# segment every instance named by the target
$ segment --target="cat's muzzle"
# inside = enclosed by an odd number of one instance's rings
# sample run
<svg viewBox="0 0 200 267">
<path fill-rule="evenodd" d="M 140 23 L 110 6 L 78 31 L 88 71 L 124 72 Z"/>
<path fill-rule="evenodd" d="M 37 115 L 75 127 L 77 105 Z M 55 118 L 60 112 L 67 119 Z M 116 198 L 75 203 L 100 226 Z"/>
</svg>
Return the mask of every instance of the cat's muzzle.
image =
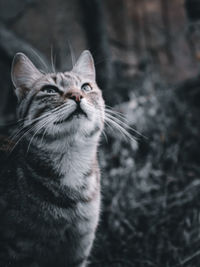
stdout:
<svg viewBox="0 0 200 267">
<path fill-rule="evenodd" d="M 71 121 L 74 117 L 79 118 L 83 116 L 86 117 L 88 117 L 86 113 L 80 106 L 80 104 L 77 104 L 77 108 L 67 117 L 61 120 L 59 120 L 53 123 L 55 124 L 58 125 L 56 124 L 60 124 L 62 123 Z"/>
</svg>

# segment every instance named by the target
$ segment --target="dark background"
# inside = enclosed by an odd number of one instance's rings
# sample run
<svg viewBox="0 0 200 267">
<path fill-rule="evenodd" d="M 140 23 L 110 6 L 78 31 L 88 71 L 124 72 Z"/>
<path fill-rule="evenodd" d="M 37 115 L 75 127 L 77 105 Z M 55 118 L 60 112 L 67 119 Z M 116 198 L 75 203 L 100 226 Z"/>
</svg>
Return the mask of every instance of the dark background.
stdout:
<svg viewBox="0 0 200 267">
<path fill-rule="evenodd" d="M 124 114 L 132 127 L 143 135 L 135 134 L 136 141 L 125 141 L 119 132 L 106 130 L 107 140 L 103 136 L 99 151 L 102 173 L 102 216 L 93 251 L 90 260 L 91 266 L 110 267 L 124 267 L 128 266 L 139 267 L 176 267 L 180 266 L 195 267 L 200 266 L 200 142 L 199 134 L 200 126 L 200 82 L 199 71 L 200 49 L 200 0 L 194 0 L 45 0 L 0 0 L 0 132 L 4 134 L 10 129 L 10 123 L 15 120 L 16 99 L 13 93 L 10 77 L 10 70 L 12 59 L 15 53 L 21 51 L 26 53 L 40 69 L 44 67 L 36 53 L 49 65 L 52 57 L 57 70 L 71 70 L 71 52 L 77 58 L 84 49 L 90 49 L 95 59 L 98 84 L 102 89 L 106 103 Z"/>
</svg>

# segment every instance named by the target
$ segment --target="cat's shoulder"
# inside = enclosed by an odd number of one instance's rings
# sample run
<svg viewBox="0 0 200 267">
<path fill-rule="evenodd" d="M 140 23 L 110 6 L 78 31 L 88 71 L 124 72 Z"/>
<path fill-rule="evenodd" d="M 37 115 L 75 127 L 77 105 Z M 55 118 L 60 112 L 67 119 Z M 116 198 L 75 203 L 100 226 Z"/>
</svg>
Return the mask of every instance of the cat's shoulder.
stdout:
<svg viewBox="0 0 200 267">
<path fill-rule="evenodd" d="M 2 166 L 3 162 L 5 162 L 7 158 L 8 157 L 10 152 L 14 146 L 14 142 L 6 136 L 4 135 L 0 135 L 0 165 Z"/>
<path fill-rule="evenodd" d="M 7 136 L 3 135 L 0 134 L 0 153 L 7 153 L 9 151 L 10 147 L 14 145 L 14 142 L 9 138 Z"/>
</svg>

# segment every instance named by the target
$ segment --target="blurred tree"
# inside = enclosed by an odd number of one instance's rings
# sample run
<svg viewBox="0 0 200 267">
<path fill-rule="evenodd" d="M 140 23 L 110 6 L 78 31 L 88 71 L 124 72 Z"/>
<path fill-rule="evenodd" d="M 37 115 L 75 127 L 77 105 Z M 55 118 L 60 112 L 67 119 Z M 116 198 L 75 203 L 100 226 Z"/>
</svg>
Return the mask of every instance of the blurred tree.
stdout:
<svg viewBox="0 0 200 267">
<path fill-rule="evenodd" d="M 185 4 L 188 16 L 191 21 L 196 21 L 200 20 L 200 2 L 197 0 L 185 0 Z"/>
<path fill-rule="evenodd" d="M 198 1 L 186 0 L 184 5 L 183 0 L 175 0 L 171 1 L 159 0 L 70 0 L 45 0 L 41 1 L 33 0 L 16 1 L 10 0 L 5 1 L 0 0 L 0 25 L 0 65 L 5 67 L 1 69 L 2 91 L 7 92 L 11 86 L 9 76 L 9 70 L 12 58 L 17 51 L 24 51 L 34 58 L 32 49 L 39 51 L 40 57 L 50 59 L 51 50 L 53 50 L 53 56 L 57 70 L 71 69 L 70 54 L 72 50 L 76 59 L 83 49 L 90 49 L 94 55 L 97 71 L 97 79 L 106 99 L 109 104 L 115 104 L 128 99 L 133 90 L 138 90 L 143 82 L 145 77 L 151 73 L 153 86 L 161 79 L 165 85 L 177 84 L 198 75 L 198 61 L 200 57 L 200 48 L 197 41 L 198 32 L 195 27 L 195 33 L 189 35 L 188 21 L 185 10 L 185 6 L 189 17 L 192 22 L 198 20 L 198 11 L 199 5 Z M 12 100 L 9 100 L 6 106 L 11 105 L 9 112 L 13 113 L 14 107 Z M 3 93 L 2 103 L 6 102 L 7 96 L 12 94 Z M 40 64 L 39 60 L 34 59 L 35 63 Z M 0 114 L 5 110 L 1 107 Z M 12 41 L 8 42 L 10 35 Z"/>
</svg>

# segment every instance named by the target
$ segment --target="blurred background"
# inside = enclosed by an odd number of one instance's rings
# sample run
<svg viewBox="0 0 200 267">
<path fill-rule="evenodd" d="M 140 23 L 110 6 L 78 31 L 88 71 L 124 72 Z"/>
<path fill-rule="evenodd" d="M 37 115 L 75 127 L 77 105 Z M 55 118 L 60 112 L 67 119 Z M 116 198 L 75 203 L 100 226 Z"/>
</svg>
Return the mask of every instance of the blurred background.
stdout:
<svg viewBox="0 0 200 267">
<path fill-rule="evenodd" d="M 141 134 L 135 134 L 135 141 L 125 141 L 119 132 L 106 130 L 107 138 L 102 137 L 99 153 L 102 172 L 102 215 L 93 251 L 90 260 L 90 266 L 109 267 L 154 267 L 196 267 L 200 266 L 200 140 L 199 136 L 200 124 L 200 62 L 200 0 L 194 0 L 47 0 L 0 0 L 0 133 L 5 135 L 10 129 L 10 123 L 15 120 L 16 99 L 13 93 L 10 76 L 11 61 L 15 53 L 20 51 L 26 53 L 40 69 L 45 69 L 44 64 L 51 72 L 51 61 L 55 66 L 57 71 L 71 70 L 73 59 L 78 57 L 84 49 L 89 49 L 94 56 L 97 73 L 97 81 L 103 92 L 106 103 L 125 116 L 131 126 Z"/>
</svg>

